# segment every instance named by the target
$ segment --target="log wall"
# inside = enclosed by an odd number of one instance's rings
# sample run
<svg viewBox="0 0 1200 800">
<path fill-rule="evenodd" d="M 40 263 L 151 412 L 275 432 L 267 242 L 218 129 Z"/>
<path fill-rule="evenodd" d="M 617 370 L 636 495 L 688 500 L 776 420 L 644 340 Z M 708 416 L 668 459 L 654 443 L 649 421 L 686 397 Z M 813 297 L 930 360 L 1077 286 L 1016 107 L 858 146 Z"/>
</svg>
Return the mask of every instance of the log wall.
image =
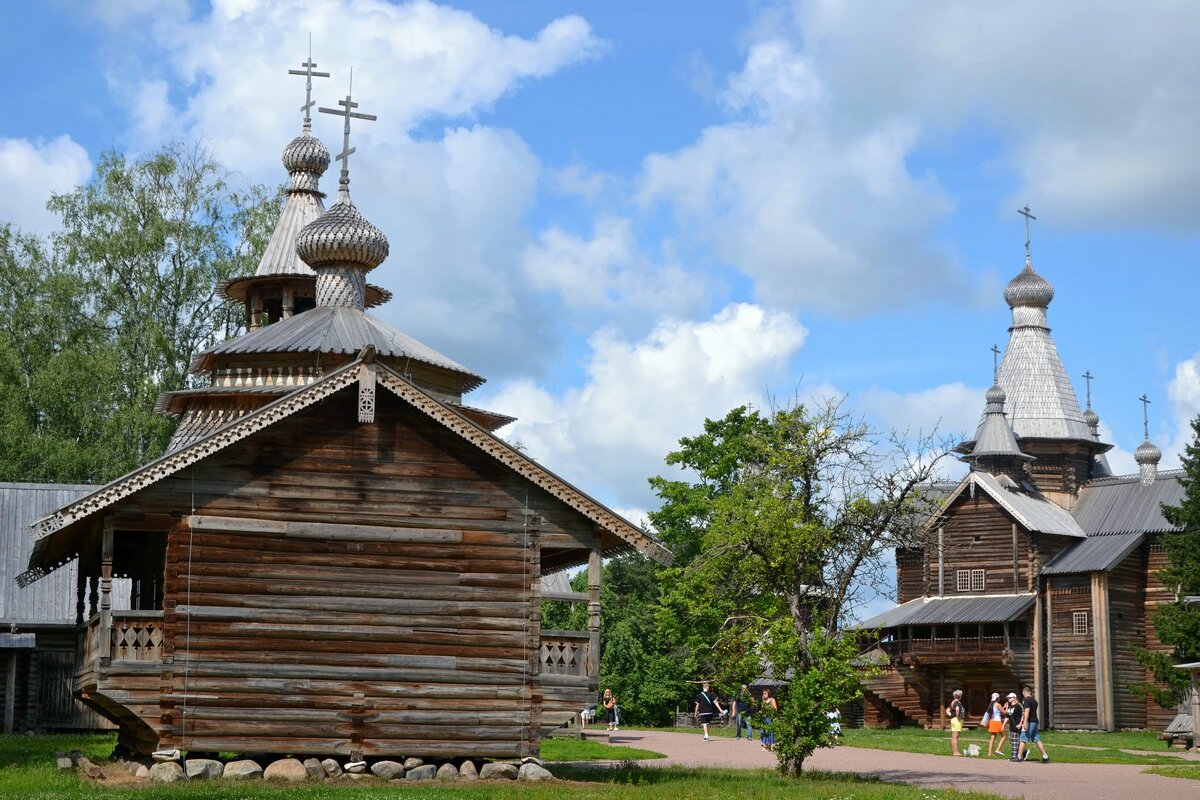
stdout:
<svg viewBox="0 0 1200 800">
<path fill-rule="evenodd" d="M 1142 546 L 1146 564 L 1144 602 L 1145 636 L 1147 649 L 1157 652 L 1170 652 L 1171 648 L 1159 640 L 1151 622 L 1152 612 L 1159 604 L 1173 602 L 1175 598 L 1173 592 L 1162 584 L 1158 572 L 1167 566 L 1166 555 L 1161 545 L 1154 536 L 1148 543 Z M 1147 700 L 1145 704 L 1146 712 L 1146 724 L 1149 729 L 1163 731 L 1171 722 L 1177 713 L 1175 709 L 1164 709 L 1152 700 Z M 1144 680 L 1151 680 L 1153 676 L 1147 671 L 1143 671 Z"/>
<path fill-rule="evenodd" d="M 1098 727 L 1096 693 L 1095 656 L 1091 583 L 1089 574 L 1046 577 L 1048 584 L 1049 623 L 1048 638 L 1049 722 L 1053 727 L 1092 729 Z M 1078 612 L 1088 613 L 1089 633 L 1074 633 L 1074 616 Z"/>
<path fill-rule="evenodd" d="M 296 415 L 123 502 L 113 523 L 121 537 L 123 527 L 169 529 L 164 600 L 164 664 L 130 665 L 124 662 L 97 686 L 96 704 L 124 705 L 146 724 L 144 730 L 126 720 L 126 738 L 144 751 L 153 731 L 159 745 L 201 750 L 384 755 L 512 757 L 536 751 L 542 699 L 538 675 L 539 603 L 529 590 L 538 581 L 538 534 L 596 542 L 590 521 L 383 391 L 375 423 L 358 425 L 355 396 L 350 389 Z M 540 518 L 535 531 L 526 526 L 527 514 Z"/>
<path fill-rule="evenodd" d="M 1012 518 L 993 500 L 980 490 L 973 499 L 964 495 L 957 499 L 949 511 L 944 523 L 945 595 L 968 594 L 1008 594 L 1028 591 L 1030 557 L 1028 535 L 1019 529 L 1014 538 Z M 956 571 L 985 569 L 985 587 L 983 591 L 973 590 L 959 593 L 956 583 Z M 936 550 L 931 557 L 932 584 L 936 585 Z"/>
<path fill-rule="evenodd" d="M 1147 719 L 1145 703 L 1128 688 L 1129 684 L 1143 682 L 1144 669 L 1134 654 L 1134 647 L 1144 647 L 1146 640 L 1146 626 L 1144 606 L 1145 551 L 1140 547 L 1109 573 L 1109 611 L 1115 720 L 1117 729 L 1128 728 L 1145 728 Z"/>
</svg>

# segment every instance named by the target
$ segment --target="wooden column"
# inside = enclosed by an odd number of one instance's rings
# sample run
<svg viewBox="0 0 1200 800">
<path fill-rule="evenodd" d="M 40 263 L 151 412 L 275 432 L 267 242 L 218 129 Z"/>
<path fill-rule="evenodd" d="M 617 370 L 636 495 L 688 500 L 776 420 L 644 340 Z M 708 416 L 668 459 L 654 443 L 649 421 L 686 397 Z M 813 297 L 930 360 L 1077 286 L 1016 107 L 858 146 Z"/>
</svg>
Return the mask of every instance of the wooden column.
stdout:
<svg viewBox="0 0 1200 800">
<path fill-rule="evenodd" d="M 588 677 L 598 681 L 600 657 L 600 589 L 602 560 L 600 540 L 598 536 L 589 553 L 588 570 L 588 606 L 587 629 L 589 633 L 589 644 L 586 668 Z"/>
<path fill-rule="evenodd" d="M 1044 616 L 1052 621 L 1051 602 L 1052 580 L 1046 576 L 1044 585 L 1039 587 L 1035 602 L 1035 611 L 1031 643 L 1033 652 L 1033 690 L 1042 710 L 1043 725 L 1050 728 L 1053 710 L 1052 693 L 1049 681 L 1043 682 L 1044 664 L 1052 657 L 1052 625 L 1046 625 L 1043 620 Z"/>
<path fill-rule="evenodd" d="M 1019 538 L 1018 529 L 1016 523 L 1012 523 L 1011 527 L 1012 543 L 1013 589 L 1014 593 L 1019 593 L 1020 589 L 1019 580 Z"/>
<path fill-rule="evenodd" d="M 945 595 L 945 559 L 944 536 L 944 527 L 939 526 L 938 531 L 937 550 L 938 548 L 938 596 L 941 597 Z"/>
<path fill-rule="evenodd" d="M 285 286 L 282 290 L 282 318 L 287 319 L 293 316 L 294 308 L 294 292 L 292 286 Z"/>
<path fill-rule="evenodd" d="M 17 650 L 13 649 L 8 651 L 6 677 L 6 686 L 4 720 L 4 734 L 14 734 L 14 725 L 16 690 L 16 671 L 18 654 Z"/>
<path fill-rule="evenodd" d="M 544 698 L 540 680 L 541 664 L 540 650 L 541 636 L 541 609 L 542 605 L 540 560 L 541 516 L 536 514 L 529 517 L 525 545 L 528 568 L 526 590 L 527 594 L 528 656 L 526 667 L 529 678 L 526 682 L 528 717 L 528 726 L 525 730 L 520 752 L 522 756 L 537 755 L 541 732 L 542 707 Z"/>
<path fill-rule="evenodd" d="M 1109 620 L 1109 607 L 1108 574 L 1104 572 L 1093 572 L 1091 578 L 1092 621 L 1096 683 L 1097 726 L 1110 732 L 1116 730 L 1113 688 L 1111 634 Z"/>
<path fill-rule="evenodd" d="M 86 594 L 87 588 L 86 577 L 82 555 L 76 560 L 76 617 L 75 621 L 76 625 L 81 625 L 85 623 Z"/>
<path fill-rule="evenodd" d="M 262 326 L 262 304 L 260 291 L 257 289 L 252 289 L 250 295 L 248 321 L 248 330 L 253 331 Z"/>
<path fill-rule="evenodd" d="M 112 580 L 113 548 L 114 531 L 107 524 L 103 530 L 101 554 L 100 601 L 99 609 L 101 617 L 100 622 L 100 640 L 99 657 L 107 662 L 111 657 L 111 631 L 112 625 L 111 602 Z"/>
</svg>

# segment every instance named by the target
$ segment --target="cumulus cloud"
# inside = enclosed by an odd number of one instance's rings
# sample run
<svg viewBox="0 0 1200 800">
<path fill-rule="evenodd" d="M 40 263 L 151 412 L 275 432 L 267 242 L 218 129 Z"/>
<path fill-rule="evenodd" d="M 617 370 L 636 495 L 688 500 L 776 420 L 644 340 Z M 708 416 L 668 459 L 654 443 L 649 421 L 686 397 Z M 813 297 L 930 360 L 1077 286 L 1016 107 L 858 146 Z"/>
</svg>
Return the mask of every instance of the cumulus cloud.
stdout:
<svg viewBox="0 0 1200 800">
<path fill-rule="evenodd" d="M 795 3 L 795 34 L 803 40 L 829 92 L 839 98 L 839 123 L 851 130 L 902 114 L 920 119 L 927 130 L 952 131 L 981 122 L 1005 141 L 1000 159 L 1014 169 L 1024 184 L 1002 205 L 1006 208 L 1032 197 L 1047 218 L 1091 225 L 1115 222 L 1194 229 L 1200 216 L 1200 163 L 1193 144 L 1200 136 L 1200 85 L 1193 79 L 1200 69 L 1200 53 L 1191 34 L 1200 26 L 1200 6 L 1193 4 L 1136 5 L 1065 0 L 1050 5 L 1030 0 L 967 7 L 950 1 L 876 5 L 868 15 L 847 4 L 816 0 Z"/>
<path fill-rule="evenodd" d="M 549 227 L 524 250 L 522 268 L 530 285 L 556 294 L 567 308 L 590 317 L 596 312 L 621 316 L 644 315 L 648 312 L 678 316 L 702 307 L 708 294 L 704 278 L 689 273 L 678 263 L 658 263 L 642 252 L 629 219 L 604 214 L 596 220 L 592 236 L 585 238 L 568 233 L 557 227 Z"/>
<path fill-rule="evenodd" d="M 977 428 L 984 405 L 985 388 L 967 386 L 959 381 L 913 392 L 899 392 L 873 387 L 858 397 L 861 410 L 879 425 L 887 429 L 927 434 L 937 431 L 939 435 L 972 438 Z"/>
<path fill-rule="evenodd" d="M 67 192 L 88 178 L 92 170 L 92 164 L 85 149 L 68 136 L 64 135 L 48 141 L 13 138 L 0 138 L 0 222 L 8 222 L 33 233 L 45 234 L 54 229 L 58 219 L 44 207 L 51 194 Z"/>
<path fill-rule="evenodd" d="M 663 320 L 644 339 L 629 341 L 612 331 L 602 331 L 591 338 L 586 381 L 557 395 L 527 379 L 507 382 L 487 399 L 487 406 L 519 418 L 505 433 L 525 445 L 532 456 L 569 479 L 589 487 L 619 507 L 638 509 L 656 505 L 645 480 L 665 471 L 663 459 L 681 437 L 699 432 L 703 419 L 723 416 L 728 410 L 745 403 L 762 404 L 770 382 L 787 372 L 788 363 L 802 346 L 808 332 L 793 316 L 742 303 L 727 306 L 709 319 L 698 322 Z"/>
<path fill-rule="evenodd" d="M 932 176 L 911 174 L 906 164 L 919 131 L 911 122 L 897 117 L 852 133 L 835 128 L 831 98 L 811 59 L 786 39 L 776 38 L 752 44 L 742 70 L 730 77 L 723 99 L 733 118 L 727 123 L 706 128 L 694 143 L 676 152 L 652 154 L 645 159 L 638 197 L 644 205 L 665 201 L 694 238 L 713 247 L 717 256 L 752 278 L 759 301 L 777 307 L 809 307 L 853 314 L 935 298 L 962 297 L 971 291 L 958 265 L 934 240 L 932 228 L 952 206 L 948 197 Z"/>
</svg>

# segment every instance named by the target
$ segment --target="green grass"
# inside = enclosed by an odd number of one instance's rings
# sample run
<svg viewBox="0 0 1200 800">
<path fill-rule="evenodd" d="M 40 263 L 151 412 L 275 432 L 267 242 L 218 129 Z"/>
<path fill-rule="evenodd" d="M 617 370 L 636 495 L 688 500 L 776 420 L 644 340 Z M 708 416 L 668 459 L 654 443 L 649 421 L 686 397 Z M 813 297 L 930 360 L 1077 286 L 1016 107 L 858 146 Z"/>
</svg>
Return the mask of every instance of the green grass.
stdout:
<svg viewBox="0 0 1200 800">
<path fill-rule="evenodd" d="M 1183 766 L 1165 767 L 1152 767 L 1142 771 L 1171 777 L 1196 780 L 1200 780 L 1200 764 L 1193 762 Z"/>
<path fill-rule="evenodd" d="M 1180 763 L 1179 759 L 1166 754 L 1165 747 L 1152 732 L 1087 733 L 1047 731 L 1042 733 L 1042 739 L 1053 761 L 1064 763 L 1123 763 L 1165 765 Z M 949 732 L 914 728 L 886 729 L 845 729 L 845 745 L 884 750 L 945 755 L 950 755 Z M 986 732 L 966 731 L 960 737 L 960 748 L 976 743 L 985 754 L 989 737 Z M 1120 752 L 1125 749 L 1161 751 L 1163 755 L 1138 755 Z"/>
<path fill-rule="evenodd" d="M 612 745 L 591 739 L 551 738 L 543 741 L 541 747 L 541 758 L 546 761 L 559 762 L 567 761 L 632 760 L 642 760 L 664 758 L 664 754 L 648 750 L 619 745 Z"/>
<path fill-rule="evenodd" d="M 458 783 L 453 785 L 364 782 L 275 786 L 259 782 L 174 784 L 157 786 L 109 787 L 82 779 L 75 772 L 59 773 L 53 764 L 54 751 L 80 749 L 96 762 L 103 762 L 113 746 L 113 736 L 0 736 L 0 797 L 24 800 L 91 800 L 114 797 L 129 800 L 316 800 L 320 798 L 345 798 L 349 800 L 384 800 L 398 797 L 426 799 L 496 798 L 500 800 L 556 800 L 564 795 L 563 783 L 542 784 L 512 783 Z M 993 795 L 922 789 L 844 775 L 811 772 L 794 781 L 767 770 L 660 768 L 629 766 L 604 769 L 560 765 L 553 768 L 560 778 L 570 781 L 571 800 L 672 800 L 681 796 L 694 800 L 728 800 L 731 796 L 751 800 L 807 800 L 853 798 L 857 800 L 995 800 Z"/>
</svg>

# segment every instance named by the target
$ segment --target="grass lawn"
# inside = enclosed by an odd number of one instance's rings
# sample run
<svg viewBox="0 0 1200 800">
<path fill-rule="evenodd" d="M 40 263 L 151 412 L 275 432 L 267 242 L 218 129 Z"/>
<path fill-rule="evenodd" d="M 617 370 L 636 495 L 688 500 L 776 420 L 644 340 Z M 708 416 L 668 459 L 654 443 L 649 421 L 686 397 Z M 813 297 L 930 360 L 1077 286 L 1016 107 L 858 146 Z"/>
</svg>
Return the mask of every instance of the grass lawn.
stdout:
<svg viewBox="0 0 1200 800">
<path fill-rule="evenodd" d="M 612 745 L 591 739 L 557 738 L 544 739 L 541 748 L 541 759 L 550 762 L 611 760 L 640 760 L 664 758 L 664 754 L 648 750 L 619 745 Z"/>
<path fill-rule="evenodd" d="M 320 798 L 345 798 L 349 800 L 379 800 L 402 797 L 456 800 L 463 798 L 497 798 L 501 800 L 555 800 L 564 796 L 564 783 L 460 783 L 453 785 L 362 782 L 277 786 L 256 782 L 223 782 L 127 787 L 108 787 L 82 779 L 75 772 L 59 773 L 53 763 L 53 751 L 80 749 L 96 761 L 102 763 L 114 745 L 112 736 L 0 736 L 0 797 L 36 800 L 98 800 L 111 797 L 141 800 L 316 800 Z M 731 796 L 751 800 L 816 800 L 824 798 L 874 800 L 995 800 L 993 795 L 921 789 L 842 775 L 808 773 L 794 782 L 767 770 L 749 770 L 622 767 L 610 770 L 562 766 L 555 768 L 556 775 L 570 782 L 571 800 L 663 800 L 686 797 L 690 800 L 728 800 Z"/>
<path fill-rule="evenodd" d="M 1192 762 L 1185 766 L 1165 767 L 1152 767 L 1143 771 L 1171 777 L 1200 780 L 1200 764 Z"/>
<path fill-rule="evenodd" d="M 1154 732 L 1067 732 L 1049 731 L 1042 733 L 1042 739 L 1053 761 L 1065 763 L 1128 763 L 1161 765 L 1180 764 L 1180 759 L 1167 755 L 1163 743 L 1157 740 Z M 850 746 L 896 751 L 950 755 L 949 732 L 916 728 L 884 729 L 847 729 L 845 731 L 845 743 Z M 972 743 L 978 745 L 982 753 L 987 753 L 988 736 L 987 732 L 965 731 L 960 737 L 960 749 Z M 1120 752 L 1125 749 L 1160 751 L 1162 755 L 1138 755 Z"/>
</svg>

